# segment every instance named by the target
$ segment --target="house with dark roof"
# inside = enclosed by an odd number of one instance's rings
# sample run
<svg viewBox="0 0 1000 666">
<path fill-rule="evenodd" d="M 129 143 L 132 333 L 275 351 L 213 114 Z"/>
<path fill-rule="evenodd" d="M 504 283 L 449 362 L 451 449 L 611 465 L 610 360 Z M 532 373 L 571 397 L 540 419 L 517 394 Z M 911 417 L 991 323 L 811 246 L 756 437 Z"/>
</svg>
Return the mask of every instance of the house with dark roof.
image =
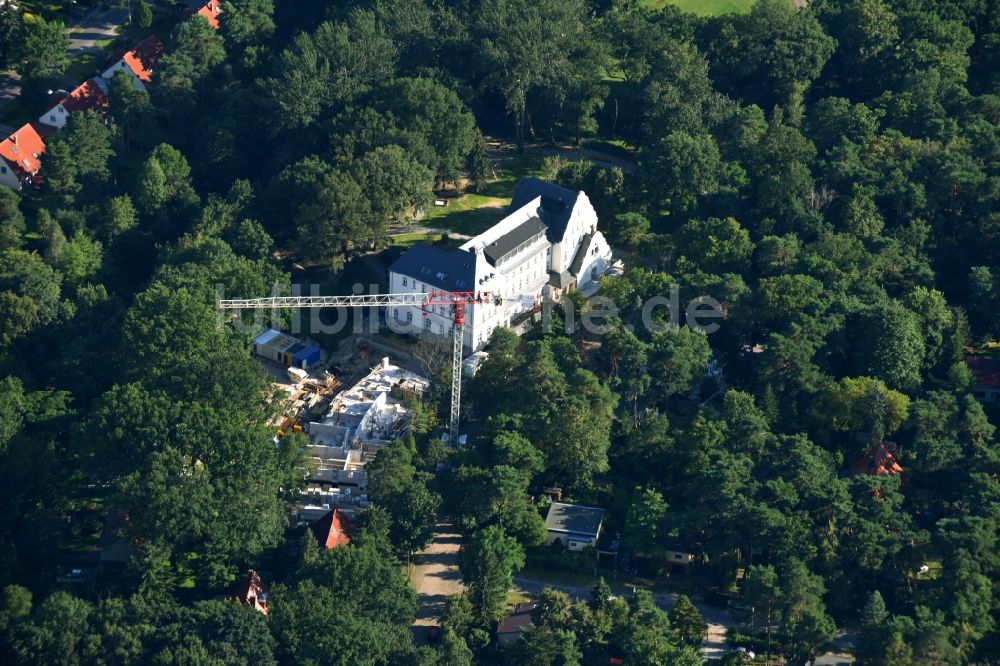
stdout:
<svg viewBox="0 0 1000 666">
<path fill-rule="evenodd" d="M 26 124 L 8 136 L 0 142 L 0 183 L 15 190 L 20 190 L 26 185 L 40 182 L 41 158 L 45 151 L 45 144 L 42 135 L 47 133 L 45 129 L 35 124 Z"/>
<path fill-rule="evenodd" d="M 153 73 L 165 48 L 162 42 L 154 35 L 150 35 L 132 48 L 116 54 L 109 62 L 101 77 L 109 81 L 119 72 L 123 72 L 132 78 L 134 87 L 141 90 L 146 90 L 147 86 L 152 83 Z"/>
<path fill-rule="evenodd" d="M 966 357 L 965 361 L 973 376 L 973 394 L 977 400 L 985 404 L 995 404 L 1000 402 L 1000 358 L 990 358 L 982 356 L 970 356 Z"/>
<path fill-rule="evenodd" d="M 532 615 L 538 604 L 534 602 L 522 602 L 516 604 L 513 612 L 501 619 L 496 632 L 497 643 L 501 646 L 509 646 L 517 642 L 522 632 L 534 626 Z"/>
<path fill-rule="evenodd" d="M 94 76 L 70 91 L 59 91 L 50 101 L 48 110 L 39 119 L 39 123 L 58 129 L 65 127 L 70 113 L 90 110 L 98 113 L 106 119 L 109 113 L 108 80 Z"/>
<path fill-rule="evenodd" d="M 309 528 L 313 535 L 317 540 L 321 549 L 330 549 L 350 543 L 351 539 L 356 533 L 356 527 L 349 517 L 337 507 L 326 514 L 311 524 Z"/>
<path fill-rule="evenodd" d="M 490 296 L 467 307 L 464 345 L 474 351 L 482 348 L 496 327 L 508 327 L 521 316 L 537 307 L 546 297 L 557 301 L 564 293 L 579 289 L 586 293 L 596 290 L 599 279 L 611 266 L 611 249 L 597 226 L 597 214 L 584 192 L 577 192 L 534 178 L 521 180 L 504 219 L 454 250 L 419 243 L 406 251 L 389 269 L 390 293 L 416 293 L 438 291 L 486 293 Z M 386 311 L 387 324 L 396 332 L 424 333 L 447 335 L 451 333 L 452 317 L 448 306 L 393 306 Z"/>
<path fill-rule="evenodd" d="M 549 508 L 545 523 L 547 534 L 545 544 L 550 545 L 557 541 L 561 541 L 563 546 L 572 551 L 581 550 L 588 547 L 597 547 L 603 522 L 604 509 L 598 508 L 557 502 L 553 502 Z"/>
</svg>

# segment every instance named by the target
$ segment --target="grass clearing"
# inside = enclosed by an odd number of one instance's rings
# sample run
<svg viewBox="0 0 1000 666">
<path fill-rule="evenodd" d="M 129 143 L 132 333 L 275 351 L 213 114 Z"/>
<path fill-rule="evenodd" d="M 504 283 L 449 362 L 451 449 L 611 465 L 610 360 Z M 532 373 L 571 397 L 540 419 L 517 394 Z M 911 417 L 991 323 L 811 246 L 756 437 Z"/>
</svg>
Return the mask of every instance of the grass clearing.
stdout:
<svg viewBox="0 0 1000 666">
<path fill-rule="evenodd" d="M 528 153 L 521 155 L 506 155 L 490 158 L 496 165 L 499 177 L 481 188 L 480 192 L 467 194 L 448 200 L 448 207 L 434 207 L 420 224 L 471 236 L 481 233 L 503 218 L 505 209 L 510 202 L 516 189 L 516 184 L 521 178 L 541 175 L 544 157 L 537 154 Z"/>
<path fill-rule="evenodd" d="M 523 603 L 531 601 L 531 596 L 515 588 L 508 591 L 506 601 L 507 605 L 512 607 L 519 603 Z"/>
<path fill-rule="evenodd" d="M 100 73 L 97 59 L 94 55 L 102 55 L 103 60 L 103 51 L 96 54 L 92 52 L 87 52 L 81 54 L 72 60 L 64 75 L 78 84 Z M 108 44 L 112 40 L 106 40 Z"/>
<path fill-rule="evenodd" d="M 642 0 L 645 6 L 652 9 L 661 9 L 668 4 L 674 5 L 683 11 L 702 16 L 715 16 L 734 13 L 748 13 L 755 0 Z"/>
</svg>

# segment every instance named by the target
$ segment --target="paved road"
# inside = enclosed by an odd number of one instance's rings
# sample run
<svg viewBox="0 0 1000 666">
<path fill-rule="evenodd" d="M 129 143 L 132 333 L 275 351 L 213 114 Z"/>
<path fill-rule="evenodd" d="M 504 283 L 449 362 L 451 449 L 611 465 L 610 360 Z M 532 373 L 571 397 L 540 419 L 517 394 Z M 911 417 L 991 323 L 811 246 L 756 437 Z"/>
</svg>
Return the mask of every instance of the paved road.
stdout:
<svg viewBox="0 0 1000 666">
<path fill-rule="evenodd" d="M 16 72 L 10 71 L 0 73 L 0 108 L 2 108 L 17 98 L 20 94 L 20 77 Z"/>
<path fill-rule="evenodd" d="M 692 600 L 708 625 L 708 633 L 701 649 L 701 656 L 707 660 L 721 659 L 729 649 L 725 639 L 726 630 L 739 624 L 728 612 Z M 831 651 L 819 657 L 813 662 L 813 666 L 846 666 L 853 663 L 854 659 L 849 653 L 856 639 L 856 635 L 841 631 L 831 644 Z M 573 600 L 587 601 L 590 597 L 590 588 L 556 584 L 515 575 L 514 582 L 522 591 L 536 596 L 545 586 L 565 592 Z M 653 595 L 655 603 L 664 610 L 670 610 L 676 602 L 677 593 L 658 593 Z"/>
<path fill-rule="evenodd" d="M 559 156 L 569 160 L 582 160 L 590 162 L 600 168 L 606 168 L 618 167 L 625 173 L 631 173 L 635 171 L 635 164 L 630 160 L 612 156 L 608 154 L 585 147 L 578 147 L 566 145 L 561 146 L 541 145 L 529 145 L 525 147 L 525 152 L 540 154 L 546 156 Z"/>
<path fill-rule="evenodd" d="M 67 30 L 70 37 L 70 42 L 67 54 L 71 59 L 83 53 L 99 49 L 95 43 L 99 40 L 114 39 L 117 35 L 117 29 L 128 21 L 129 11 L 127 7 L 113 7 L 108 9 L 95 9 L 88 13 L 76 24 L 70 26 Z"/>
<path fill-rule="evenodd" d="M 708 625 L 708 633 L 702 647 L 701 654 L 704 659 L 720 659 L 728 649 L 725 639 L 726 628 L 737 624 L 736 620 L 725 611 L 692 601 Z M 590 588 L 556 584 L 515 576 L 514 581 L 517 586 L 526 593 L 537 595 L 543 588 L 548 587 L 565 592 L 571 599 L 585 601 L 590 598 Z M 675 605 L 678 594 L 670 593 L 658 593 L 653 596 L 656 605 L 665 610 L 669 610 Z"/>
<path fill-rule="evenodd" d="M 389 233 L 390 237 L 395 236 L 414 234 L 447 234 L 451 239 L 470 240 L 472 236 L 455 232 L 447 229 L 424 226 L 417 224 L 409 226 L 401 225 L 391 227 Z"/>
</svg>

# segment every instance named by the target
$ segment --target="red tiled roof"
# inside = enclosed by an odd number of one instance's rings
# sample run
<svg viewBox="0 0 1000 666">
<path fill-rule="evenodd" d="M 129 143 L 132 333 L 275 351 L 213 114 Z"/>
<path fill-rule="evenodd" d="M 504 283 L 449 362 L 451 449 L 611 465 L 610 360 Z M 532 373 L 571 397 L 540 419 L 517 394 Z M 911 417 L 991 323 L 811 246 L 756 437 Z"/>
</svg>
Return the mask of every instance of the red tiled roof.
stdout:
<svg viewBox="0 0 1000 666">
<path fill-rule="evenodd" d="M 45 151 L 45 144 L 34 122 L 23 126 L 0 142 L 0 156 L 9 166 L 18 178 L 22 182 L 39 171 L 41 167 L 40 157 Z"/>
<path fill-rule="evenodd" d="M 321 548 L 331 549 L 343 545 L 347 545 L 356 532 L 356 528 L 352 521 L 339 509 L 334 509 L 310 525 L 310 529 L 318 541 Z"/>
<path fill-rule="evenodd" d="M 152 73 L 165 48 L 162 42 L 154 35 L 150 35 L 131 49 L 121 53 L 113 59 L 113 63 L 123 60 L 135 75 L 143 82 L 148 84 L 152 79 Z"/>
<path fill-rule="evenodd" d="M 265 615 L 267 614 L 267 592 L 263 585 L 260 577 L 257 572 L 251 569 L 246 577 L 237 583 L 234 590 L 234 594 L 240 603 L 254 608 Z"/>
<path fill-rule="evenodd" d="M 56 104 L 61 104 L 65 109 L 67 113 L 77 111 L 92 110 L 102 114 L 108 113 L 109 105 L 109 100 L 107 95 L 99 84 L 93 79 L 89 79 L 82 84 L 62 97 Z"/>
<path fill-rule="evenodd" d="M 967 365 L 972 373 L 974 378 L 975 385 L 984 388 L 1000 388 L 1000 359 L 981 357 L 983 356 L 967 356 L 965 360 Z"/>
<path fill-rule="evenodd" d="M 849 476 L 856 476 L 862 474 L 876 476 L 898 476 L 903 472 L 903 468 L 897 463 L 887 443 L 880 443 L 852 464 L 849 470 Z"/>
<path fill-rule="evenodd" d="M 211 0 L 196 12 L 197 15 L 203 16 L 214 29 L 219 29 L 220 25 L 219 17 L 222 13 L 221 0 Z"/>
</svg>

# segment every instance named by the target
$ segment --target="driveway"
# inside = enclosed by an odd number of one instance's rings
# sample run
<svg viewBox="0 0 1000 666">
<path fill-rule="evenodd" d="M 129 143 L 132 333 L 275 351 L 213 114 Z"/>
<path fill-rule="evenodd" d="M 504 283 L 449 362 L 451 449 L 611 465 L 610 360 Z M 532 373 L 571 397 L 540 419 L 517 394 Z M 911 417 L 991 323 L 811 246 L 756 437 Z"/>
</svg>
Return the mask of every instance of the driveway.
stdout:
<svg viewBox="0 0 1000 666">
<path fill-rule="evenodd" d="M 13 71 L 7 72 L 0 72 L 0 108 L 4 107 L 18 97 L 21 91 L 19 75 Z"/>
<path fill-rule="evenodd" d="M 449 597 L 459 594 L 464 590 L 458 559 L 462 538 L 452 525 L 441 523 L 436 526 L 432 542 L 428 547 L 413 556 L 411 583 L 417 591 L 418 609 L 415 626 L 424 627 L 437 625 Z"/>
</svg>

